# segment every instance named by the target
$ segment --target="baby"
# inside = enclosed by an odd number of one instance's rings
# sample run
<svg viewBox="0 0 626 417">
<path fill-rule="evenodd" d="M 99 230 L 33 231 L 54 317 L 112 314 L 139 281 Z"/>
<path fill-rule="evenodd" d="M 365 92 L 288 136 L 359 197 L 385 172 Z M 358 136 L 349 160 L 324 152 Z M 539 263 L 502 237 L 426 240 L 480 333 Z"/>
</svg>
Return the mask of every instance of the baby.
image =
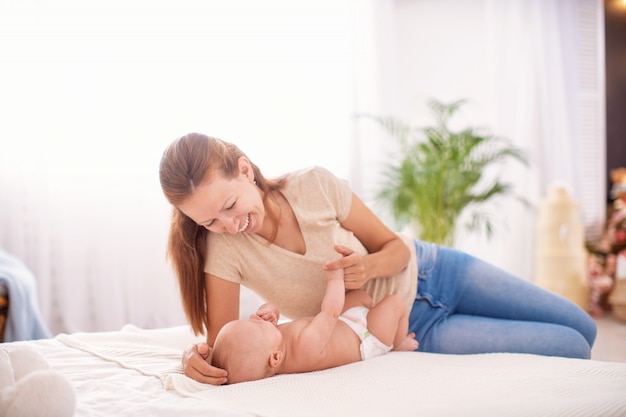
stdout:
<svg viewBox="0 0 626 417">
<path fill-rule="evenodd" d="M 391 350 L 400 351 L 412 351 L 418 348 L 414 333 L 408 334 L 408 312 L 402 298 L 391 294 L 375 305 L 369 295 L 364 290 L 351 290 L 346 293 L 343 278 L 343 270 L 326 271 L 327 285 L 320 312 L 315 317 L 305 317 L 278 325 L 279 313 L 277 307 L 269 303 L 264 304 L 247 320 L 237 320 L 227 323 L 220 331 L 215 340 L 211 358 L 212 365 L 227 370 L 229 384 L 260 379 L 278 374 L 316 371 L 367 359 L 384 354 Z"/>
</svg>

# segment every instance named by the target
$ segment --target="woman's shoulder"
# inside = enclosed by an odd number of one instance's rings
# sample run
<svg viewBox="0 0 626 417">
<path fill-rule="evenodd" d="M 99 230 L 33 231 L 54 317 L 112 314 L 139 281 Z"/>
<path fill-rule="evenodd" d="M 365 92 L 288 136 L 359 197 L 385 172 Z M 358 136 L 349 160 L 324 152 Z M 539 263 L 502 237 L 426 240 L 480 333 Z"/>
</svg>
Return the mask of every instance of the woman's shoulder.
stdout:
<svg viewBox="0 0 626 417">
<path fill-rule="evenodd" d="M 306 208 L 308 210 L 316 210 L 329 209 L 334 212 L 338 212 L 343 213 L 343 219 L 349 210 L 352 196 L 352 191 L 347 181 L 339 178 L 329 170 L 320 166 L 313 166 L 309 168 L 294 172 L 286 179 L 283 191 L 285 197 L 289 200 L 293 207 L 297 206 Z"/>
<path fill-rule="evenodd" d="M 312 185 L 325 187 L 338 182 L 340 179 L 328 169 L 321 166 L 316 165 L 292 172 L 285 176 L 286 183 L 292 186 L 310 186 Z"/>
</svg>

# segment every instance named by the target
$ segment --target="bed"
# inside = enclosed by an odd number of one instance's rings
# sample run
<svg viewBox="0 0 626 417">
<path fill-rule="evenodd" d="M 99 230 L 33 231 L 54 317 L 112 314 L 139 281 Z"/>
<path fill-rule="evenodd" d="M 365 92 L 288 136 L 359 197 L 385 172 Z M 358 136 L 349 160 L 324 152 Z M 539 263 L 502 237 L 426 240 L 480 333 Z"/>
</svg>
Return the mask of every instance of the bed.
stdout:
<svg viewBox="0 0 626 417">
<path fill-rule="evenodd" d="M 626 363 L 579 360 L 520 354 L 446 355 L 411 352 L 394 352 L 366 361 L 312 373 L 276 376 L 264 380 L 217 387 L 198 383 L 183 375 L 180 363 L 181 349 L 198 340 L 186 326 L 157 329 L 143 329 L 128 325 L 118 331 L 62 334 L 50 339 L 5 343 L 0 347 L 9 350 L 25 344 L 36 348 L 46 356 L 52 367 L 67 376 L 77 391 L 76 416 L 203 416 L 234 417 L 265 416 L 269 417 L 320 416 L 460 416 L 626 416 Z"/>
</svg>

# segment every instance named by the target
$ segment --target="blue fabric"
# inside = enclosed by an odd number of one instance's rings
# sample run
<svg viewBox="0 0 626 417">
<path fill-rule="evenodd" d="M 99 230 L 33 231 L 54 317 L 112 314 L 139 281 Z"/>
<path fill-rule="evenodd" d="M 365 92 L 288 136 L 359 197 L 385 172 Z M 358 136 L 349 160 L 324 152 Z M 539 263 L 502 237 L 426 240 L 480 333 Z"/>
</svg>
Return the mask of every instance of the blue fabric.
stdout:
<svg viewBox="0 0 626 417">
<path fill-rule="evenodd" d="M 7 319 L 3 336 L 3 342 L 40 339 L 52 337 L 50 332 L 42 318 L 39 310 L 36 291 L 36 281 L 32 274 L 18 259 L 0 249 L 0 284 L 6 288 L 9 300 Z"/>
<path fill-rule="evenodd" d="M 418 259 L 418 291 L 410 316 L 410 330 L 416 333 L 420 351 L 440 353 L 467 354 L 496 352 L 525 353 L 588 359 L 596 336 L 596 326 L 594 320 L 582 309 L 573 302 L 463 252 L 420 241 L 415 241 Z"/>
</svg>

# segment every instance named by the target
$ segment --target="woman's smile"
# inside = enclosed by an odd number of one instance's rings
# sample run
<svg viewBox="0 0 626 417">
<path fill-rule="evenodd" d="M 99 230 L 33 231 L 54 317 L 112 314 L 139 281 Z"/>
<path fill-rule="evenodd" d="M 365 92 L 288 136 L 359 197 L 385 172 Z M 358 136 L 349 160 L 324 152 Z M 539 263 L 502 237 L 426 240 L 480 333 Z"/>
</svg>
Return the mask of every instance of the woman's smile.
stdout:
<svg viewBox="0 0 626 417">
<path fill-rule="evenodd" d="M 248 227 L 250 224 L 250 214 L 247 214 L 243 225 L 242 225 L 238 231 L 239 232 L 245 232 Z"/>
</svg>

